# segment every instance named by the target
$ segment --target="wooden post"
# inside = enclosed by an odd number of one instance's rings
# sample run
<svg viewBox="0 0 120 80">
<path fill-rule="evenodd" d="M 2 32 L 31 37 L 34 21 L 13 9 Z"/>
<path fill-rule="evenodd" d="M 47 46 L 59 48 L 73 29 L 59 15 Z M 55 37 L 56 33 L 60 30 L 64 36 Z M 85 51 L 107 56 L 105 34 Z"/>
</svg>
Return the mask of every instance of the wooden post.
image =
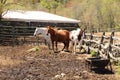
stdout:
<svg viewBox="0 0 120 80">
<path fill-rule="evenodd" d="M 81 52 L 82 46 L 83 44 L 84 46 L 84 40 L 82 40 L 86 38 L 85 31 L 84 29 L 84 31 L 81 38 L 79 48 L 79 52 Z"/>
<path fill-rule="evenodd" d="M 105 33 L 104 31 L 101 37 L 101 40 L 100 40 L 97 53 L 97 57 L 99 57 L 100 53 L 99 52 L 101 49 L 101 45 L 103 42 L 105 34 Z"/>
<path fill-rule="evenodd" d="M 93 33 L 91 31 L 90 40 L 88 44 L 88 54 L 90 54 L 90 51 L 91 41 L 93 38 Z"/>
<path fill-rule="evenodd" d="M 112 51 L 112 46 L 111 46 L 113 43 L 113 38 L 112 38 L 114 35 L 114 30 L 111 34 L 109 44 L 108 55 L 107 53 L 108 58 L 110 58 L 109 53 L 110 52 Z"/>
<path fill-rule="evenodd" d="M 15 26 L 12 26 L 12 35 L 13 33 L 12 39 L 13 45 L 12 46 L 16 45 L 15 44 Z"/>
<path fill-rule="evenodd" d="M 81 45 L 84 45 L 84 40 L 82 40 L 86 38 L 86 36 L 85 32 L 84 30 L 81 40 Z"/>
</svg>

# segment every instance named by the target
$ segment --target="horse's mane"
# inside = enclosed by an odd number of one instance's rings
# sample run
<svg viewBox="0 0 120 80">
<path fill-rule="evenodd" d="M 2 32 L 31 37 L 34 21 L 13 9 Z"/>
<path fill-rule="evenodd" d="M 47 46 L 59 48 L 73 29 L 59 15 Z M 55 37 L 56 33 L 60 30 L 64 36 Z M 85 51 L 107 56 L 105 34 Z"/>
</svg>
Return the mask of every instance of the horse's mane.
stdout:
<svg viewBox="0 0 120 80">
<path fill-rule="evenodd" d="M 46 29 L 46 27 L 36 27 L 36 29 Z"/>
<path fill-rule="evenodd" d="M 54 27 L 55 30 L 61 30 L 61 28 L 59 27 Z"/>
<path fill-rule="evenodd" d="M 82 35 L 83 35 L 84 29 L 81 29 L 80 33 L 81 35 L 78 36 L 78 40 L 81 40 Z"/>
</svg>

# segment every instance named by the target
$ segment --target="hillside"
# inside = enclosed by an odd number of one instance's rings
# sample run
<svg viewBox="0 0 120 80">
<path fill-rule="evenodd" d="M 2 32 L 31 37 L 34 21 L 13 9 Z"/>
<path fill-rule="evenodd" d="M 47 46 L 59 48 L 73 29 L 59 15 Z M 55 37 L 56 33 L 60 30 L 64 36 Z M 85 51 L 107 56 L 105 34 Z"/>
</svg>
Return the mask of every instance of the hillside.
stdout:
<svg viewBox="0 0 120 80">
<path fill-rule="evenodd" d="M 0 8 L 0 14 L 3 11 L 10 9 L 15 10 L 40 10 L 45 11 L 56 14 L 67 17 L 76 19 L 81 20 L 81 26 L 86 27 L 91 29 L 92 28 L 119 28 L 120 26 L 120 7 L 120 0 L 1 0 L 4 1 L 8 1 L 4 4 L 5 3 L 0 3 L 1 4 Z"/>
</svg>

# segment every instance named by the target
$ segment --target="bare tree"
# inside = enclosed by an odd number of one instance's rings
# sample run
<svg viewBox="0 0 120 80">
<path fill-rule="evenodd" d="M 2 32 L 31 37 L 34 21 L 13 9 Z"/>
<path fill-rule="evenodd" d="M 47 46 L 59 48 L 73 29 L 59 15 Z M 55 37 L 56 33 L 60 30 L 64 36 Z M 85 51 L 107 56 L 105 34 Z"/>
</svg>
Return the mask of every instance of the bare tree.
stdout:
<svg viewBox="0 0 120 80">
<path fill-rule="evenodd" d="M 107 23 L 110 28 L 114 28 L 115 27 L 114 16 L 111 8 L 109 6 L 107 16 L 108 20 L 108 23 Z"/>
</svg>

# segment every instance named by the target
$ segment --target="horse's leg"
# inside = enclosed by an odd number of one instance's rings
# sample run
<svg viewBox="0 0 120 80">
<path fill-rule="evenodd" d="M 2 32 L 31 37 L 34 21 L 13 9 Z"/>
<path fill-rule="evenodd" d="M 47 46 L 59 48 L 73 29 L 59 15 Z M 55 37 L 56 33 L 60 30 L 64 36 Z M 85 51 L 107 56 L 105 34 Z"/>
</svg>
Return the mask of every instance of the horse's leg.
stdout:
<svg viewBox="0 0 120 80">
<path fill-rule="evenodd" d="M 64 46 L 62 50 L 63 51 L 65 49 L 66 45 L 65 41 L 64 43 L 63 41 Z"/>
<path fill-rule="evenodd" d="M 74 46 L 73 53 L 75 54 L 76 53 L 76 49 L 77 41 L 74 42 Z"/>
<path fill-rule="evenodd" d="M 52 48 L 54 52 L 54 41 L 52 41 Z"/>
<path fill-rule="evenodd" d="M 63 46 L 62 52 L 66 47 L 66 51 L 70 51 L 68 49 L 69 45 L 69 41 L 64 41 L 66 42 L 62 42 L 64 43 L 64 48 Z"/>
<path fill-rule="evenodd" d="M 48 48 L 50 49 L 50 43 L 51 42 L 47 41 Z"/>
<path fill-rule="evenodd" d="M 69 41 L 70 43 L 69 39 L 67 42 L 66 40 L 66 50 L 69 51 L 68 49 L 69 47 Z"/>
<path fill-rule="evenodd" d="M 71 48 L 70 49 L 72 52 L 73 54 L 74 50 L 74 41 L 72 41 L 70 46 Z"/>
<path fill-rule="evenodd" d="M 78 41 L 79 51 L 80 53 L 82 49 L 81 45 L 81 41 Z"/>
<path fill-rule="evenodd" d="M 70 44 L 69 49 L 72 53 L 73 51 L 73 45 L 74 45 L 73 41 L 70 41 Z"/>
<path fill-rule="evenodd" d="M 47 42 L 45 38 L 44 40 L 44 44 L 47 45 Z"/>
<path fill-rule="evenodd" d="M 56 52 L 58 50 L 57 45 L 57 40 L 55 43 L 56 47 Z"/>
</svg>

